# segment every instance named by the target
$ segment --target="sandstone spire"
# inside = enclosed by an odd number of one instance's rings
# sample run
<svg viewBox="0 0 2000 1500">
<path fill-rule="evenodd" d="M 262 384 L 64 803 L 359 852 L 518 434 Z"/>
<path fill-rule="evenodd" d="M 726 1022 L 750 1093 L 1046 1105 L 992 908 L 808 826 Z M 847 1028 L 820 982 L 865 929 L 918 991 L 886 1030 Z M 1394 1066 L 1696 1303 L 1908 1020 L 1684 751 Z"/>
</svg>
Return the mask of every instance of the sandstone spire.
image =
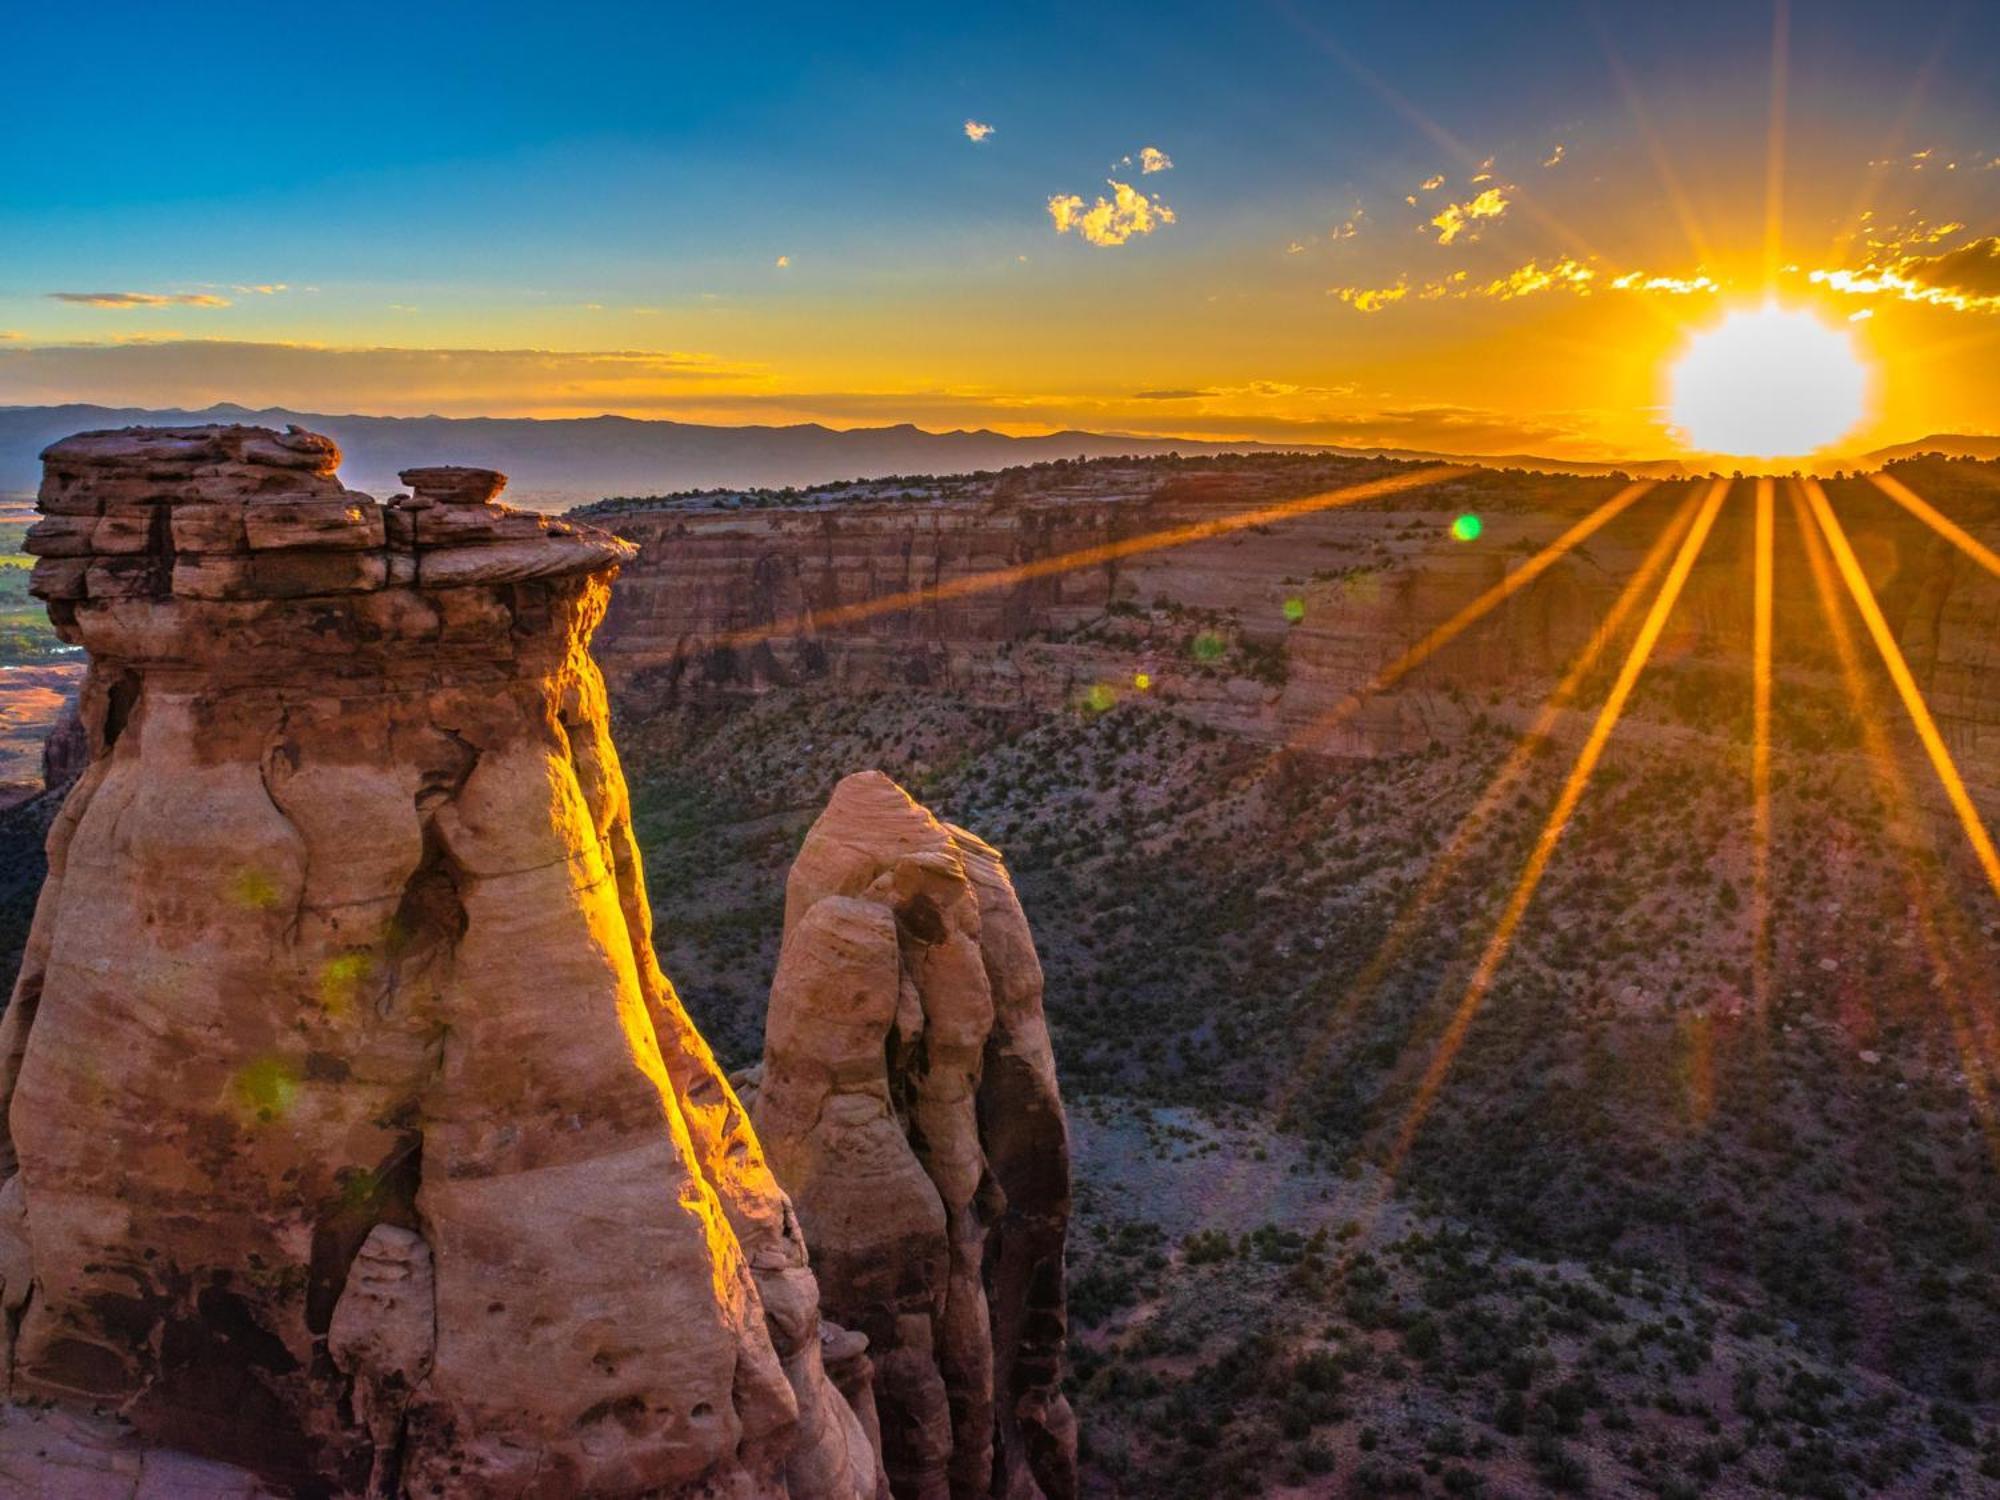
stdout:
<svg viewBox="0 0 2000 1500">
<path fill-rule="evenodd" d="M 47 450 L 33 584 L 63 636 L 91 653 L 81 710 L 91 755 L 49 839 L 49 874 L 1 1038 L 0 1363 L 12 1395 L 118 1408 L 148 1441 L 239 1464 L 302 1493 L 498 1496 L 735 1494 L 869 1500 L 879 1474 L 859 1421 L 822 1370 L 817 1294 L 796 1223 L 728 1086 L 659 969 L 601 680 L 585 649 L 627 545 L 598 531 L 494 504 L 505 478 L 484 469 L 414 470 L 388 507 L 339 486 L 335 445 L 310 433 L 215 427 L 84 434 Z"/>
<path fill-rule="evenodd" d="M 1067 1132 L 1042 1007 L 1042 974 L 1025 918 L 997 851 L 964 830 L 941 823 L 885 776 L 871 771 L 845 778 L 809 834 L 788 880 L 785 938 L 771 997 L 764 1064 L 751 1112 L 775 1173 L 796 1201 L 815 1255 L 826 1312 L 869 1336 L 875 1355 L 884 1458 L 895 1494 L 903 1500 L 1075 1494 L 1075 1426 L 1059 1385 L 1065 1336 L 1063 1261 L 1070 1197 Z"/>
</svg>

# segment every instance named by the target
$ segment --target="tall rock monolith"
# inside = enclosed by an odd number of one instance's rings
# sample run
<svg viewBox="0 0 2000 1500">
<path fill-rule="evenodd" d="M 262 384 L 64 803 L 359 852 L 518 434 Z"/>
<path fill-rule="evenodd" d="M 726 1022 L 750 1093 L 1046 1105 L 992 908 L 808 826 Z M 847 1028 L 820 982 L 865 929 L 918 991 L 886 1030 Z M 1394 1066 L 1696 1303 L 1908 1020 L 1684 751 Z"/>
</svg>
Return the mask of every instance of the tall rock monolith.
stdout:
<svg viewBox="0 0 2000 1500">
<path fill-rule="evenodd" d="M 970 833 L 938 820 L 878 771 L 846 777 L 809 833 L 788 879 L 784 933 L 752 1115 L 774 1171 L 796 1203 L 814 1252 L 826 1313 L 870 1339 L 884 1456 L 893 1492 L 903 1500 L 1004 1496 L 1066 1500 L 1076 1489 L 1075 1423 L 1060 1387 L 1065 1340 L 1064 1254 L 1070 1203 L 1068 1136 L 1042 1004 L 1043 977 L 1028 925 L 999 853 Z"/>
<path fill-rule="evenodd" d="M 145 1442 L 240 1466 L 301 1495 L 874 1497 L 879 1469 L 855 1414 L 822 1369 L 817 1291 L 796 1222 L 735 1098 L 657 964 L 625 789 L 588 643 L 627 545 L 596 530 L 498 505 L 502 475 L 463 467 L 409 471 L 410 492 L 384 506 L 340 486 L 334 444 L 310 433 L 209 426 L 83 434 L 46 451 L 33 583 L 62 636 L 90 653 L 80 711 L 89 757 L 49 839 L 49 873 L 0 1040 L 0 1367 L 13 1400 L 118 1411 Z"/>
</svg>

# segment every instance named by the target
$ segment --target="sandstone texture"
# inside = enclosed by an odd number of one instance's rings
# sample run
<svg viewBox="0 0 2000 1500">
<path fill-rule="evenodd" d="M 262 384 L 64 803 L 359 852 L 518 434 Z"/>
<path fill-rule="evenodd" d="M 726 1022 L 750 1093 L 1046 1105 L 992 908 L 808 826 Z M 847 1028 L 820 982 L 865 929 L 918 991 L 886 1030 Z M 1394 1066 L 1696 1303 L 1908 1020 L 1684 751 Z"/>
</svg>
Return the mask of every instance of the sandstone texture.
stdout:
<svg viewBox="0 0 2000 1500">
<path fill-rule="evenodd" d="M 629 545 L 588 527 L 507 509 L 491 470 L 417 470 L 386 507 L 340 486 L 334 445 L 310 433 L 214 427 L 84 434 L 47 450 L 33 582 L 63 637 L 90 653 L 80 715 L 88 758 L 48 839 L 49 872 L 0 1040 L 0 1373 L 14 1402 L 117 1411 L 147 1451 L 178 1450 L 298 1495 L 874 1497 L 881 1475 L 860 1418 L 828 1374 L 823 1344 L 858 1401 L 867 1393 L 852 1337 L 825 1326 L 799 1226 L 734 1096 L 657 964 L 621 771 L 588 642 Z M 149 1485 L 123 1439 L 104 1442 L 121 1494 L 253 1492 Z"/>
<path fill-rule="evenodd" d="M 1344 758 L 1402 754 L 1457 739 L 1480 715 L 1522 730 L 1692 488 L 1664 483 L 1388 691 L 1368 692 L 1375 677 L 1622 486 L 1618 480 L 1479 472 L 1355 508 L 1312 510 L 1189 543 L 1051 570 L 1052 562 L 1383 476 L 1385 467 L 1341 459 L 1302 473 L 1296 465 L 1181 474 L 1152 465 L 1009 473 L 954 485 L 949 499 L 925 499 L 919 479 L 904 498 L 812 499 L 758 507 L 698 498 L 610 512 L 602 520 L 641 549 L 623 571 L 597 648 L 620 711 L 637 722 L 675 705 L 729 703 L 768 691 L 819 686 L 843 693 L 933 688 L 985 706 L 1039 713 L 1133 692 L 1142 673 L 1152 700 L 1245 740 Z M 1884 606 L 1966 777 L 1987 802 L 2000 801 L 2000 587 L 1975 564 L 1854 478 L 1831 487 Z M 1739 483 L 1683 595 L 1661 662 L 1740 656 L 1748 632 L 1749 485 Z M 2000 546 L 2000 495 L 1981 465 L 1906 466 L 1907 479 L 1990 547 Z M 1779 529 L 1777 627 L 1789 639 L 1823 639 L 1826 626 L 1788 510 Z M 1484 518 L 1476 545 L 1455 541 L 1448 524 L 1462 510 Z"/>
<path fill-rule="evenodd" d="M 1059 1387 L 1066 1331 L 1062 1269 L 1070 1205 L 1068 1133 L 1043 1014 L 1041 969 L 1022 909 L 998 853 L 973 835 L 937 820 L 887 777 L 872 771 L 843 779 L 806 839 L 787 883 L 785 930 L 752 1114 L 773 1170 L 794 1199 L 812 1246 L 827 1315 L 867 1335 L 873 1350 L 883 1453 L 893 1492 L 904 1500 L 999 1495 L 1063 1500 L 1076 1489 L 1075 1423 Z"/>
</svg>

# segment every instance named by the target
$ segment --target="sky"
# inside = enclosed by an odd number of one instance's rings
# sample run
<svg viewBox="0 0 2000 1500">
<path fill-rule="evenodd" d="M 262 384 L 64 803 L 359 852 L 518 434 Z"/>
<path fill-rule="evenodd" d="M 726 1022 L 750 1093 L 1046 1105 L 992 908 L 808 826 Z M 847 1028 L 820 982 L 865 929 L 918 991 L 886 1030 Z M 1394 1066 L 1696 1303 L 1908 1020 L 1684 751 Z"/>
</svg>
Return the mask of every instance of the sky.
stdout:
<svg viewBox="0 0 2000 1500">
<path fill-rule="evenodd" d="M 1690 441 L 1673 423 L 1671 369 L 1690 338 L 1771 297 L 1839 329 L 1866 371 L 1866 406 L 1845 447 L 2000 428 L 2000 7 L 1978 4 L 1356 4 L 892 6 L 451 5 L 94 4 L 83 11 L 3 0 L 14 61 L 0 101 L 0 404 L 281 405 L 312 411 L 571 416 L 608 412 L 696 421 L 1092 430 L 1587 457 L 1672 455 Z"/>
</svg>

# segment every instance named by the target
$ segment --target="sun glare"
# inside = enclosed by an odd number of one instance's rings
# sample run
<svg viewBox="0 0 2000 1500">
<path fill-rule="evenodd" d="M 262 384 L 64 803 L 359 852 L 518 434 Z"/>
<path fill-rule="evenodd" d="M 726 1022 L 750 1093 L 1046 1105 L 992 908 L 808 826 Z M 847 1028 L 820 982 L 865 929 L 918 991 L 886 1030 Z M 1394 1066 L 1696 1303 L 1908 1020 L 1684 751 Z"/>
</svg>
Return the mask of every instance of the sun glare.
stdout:
<svg viewBox="0 0 2000 1500">
<path fill-rule="evenodd" d="M 1730 313 L 1718 326 L 1696 333 L 1671 372 L 1671 422 L 1690 447 L 1703 452 L 1758 458 L 1790 457 L 1812 453 L 1840 440 L 1863 419 L 1869 375 L 1848 331 L 1825 324 L 1810 311 L 1771 304 Z"/>
</svg>

